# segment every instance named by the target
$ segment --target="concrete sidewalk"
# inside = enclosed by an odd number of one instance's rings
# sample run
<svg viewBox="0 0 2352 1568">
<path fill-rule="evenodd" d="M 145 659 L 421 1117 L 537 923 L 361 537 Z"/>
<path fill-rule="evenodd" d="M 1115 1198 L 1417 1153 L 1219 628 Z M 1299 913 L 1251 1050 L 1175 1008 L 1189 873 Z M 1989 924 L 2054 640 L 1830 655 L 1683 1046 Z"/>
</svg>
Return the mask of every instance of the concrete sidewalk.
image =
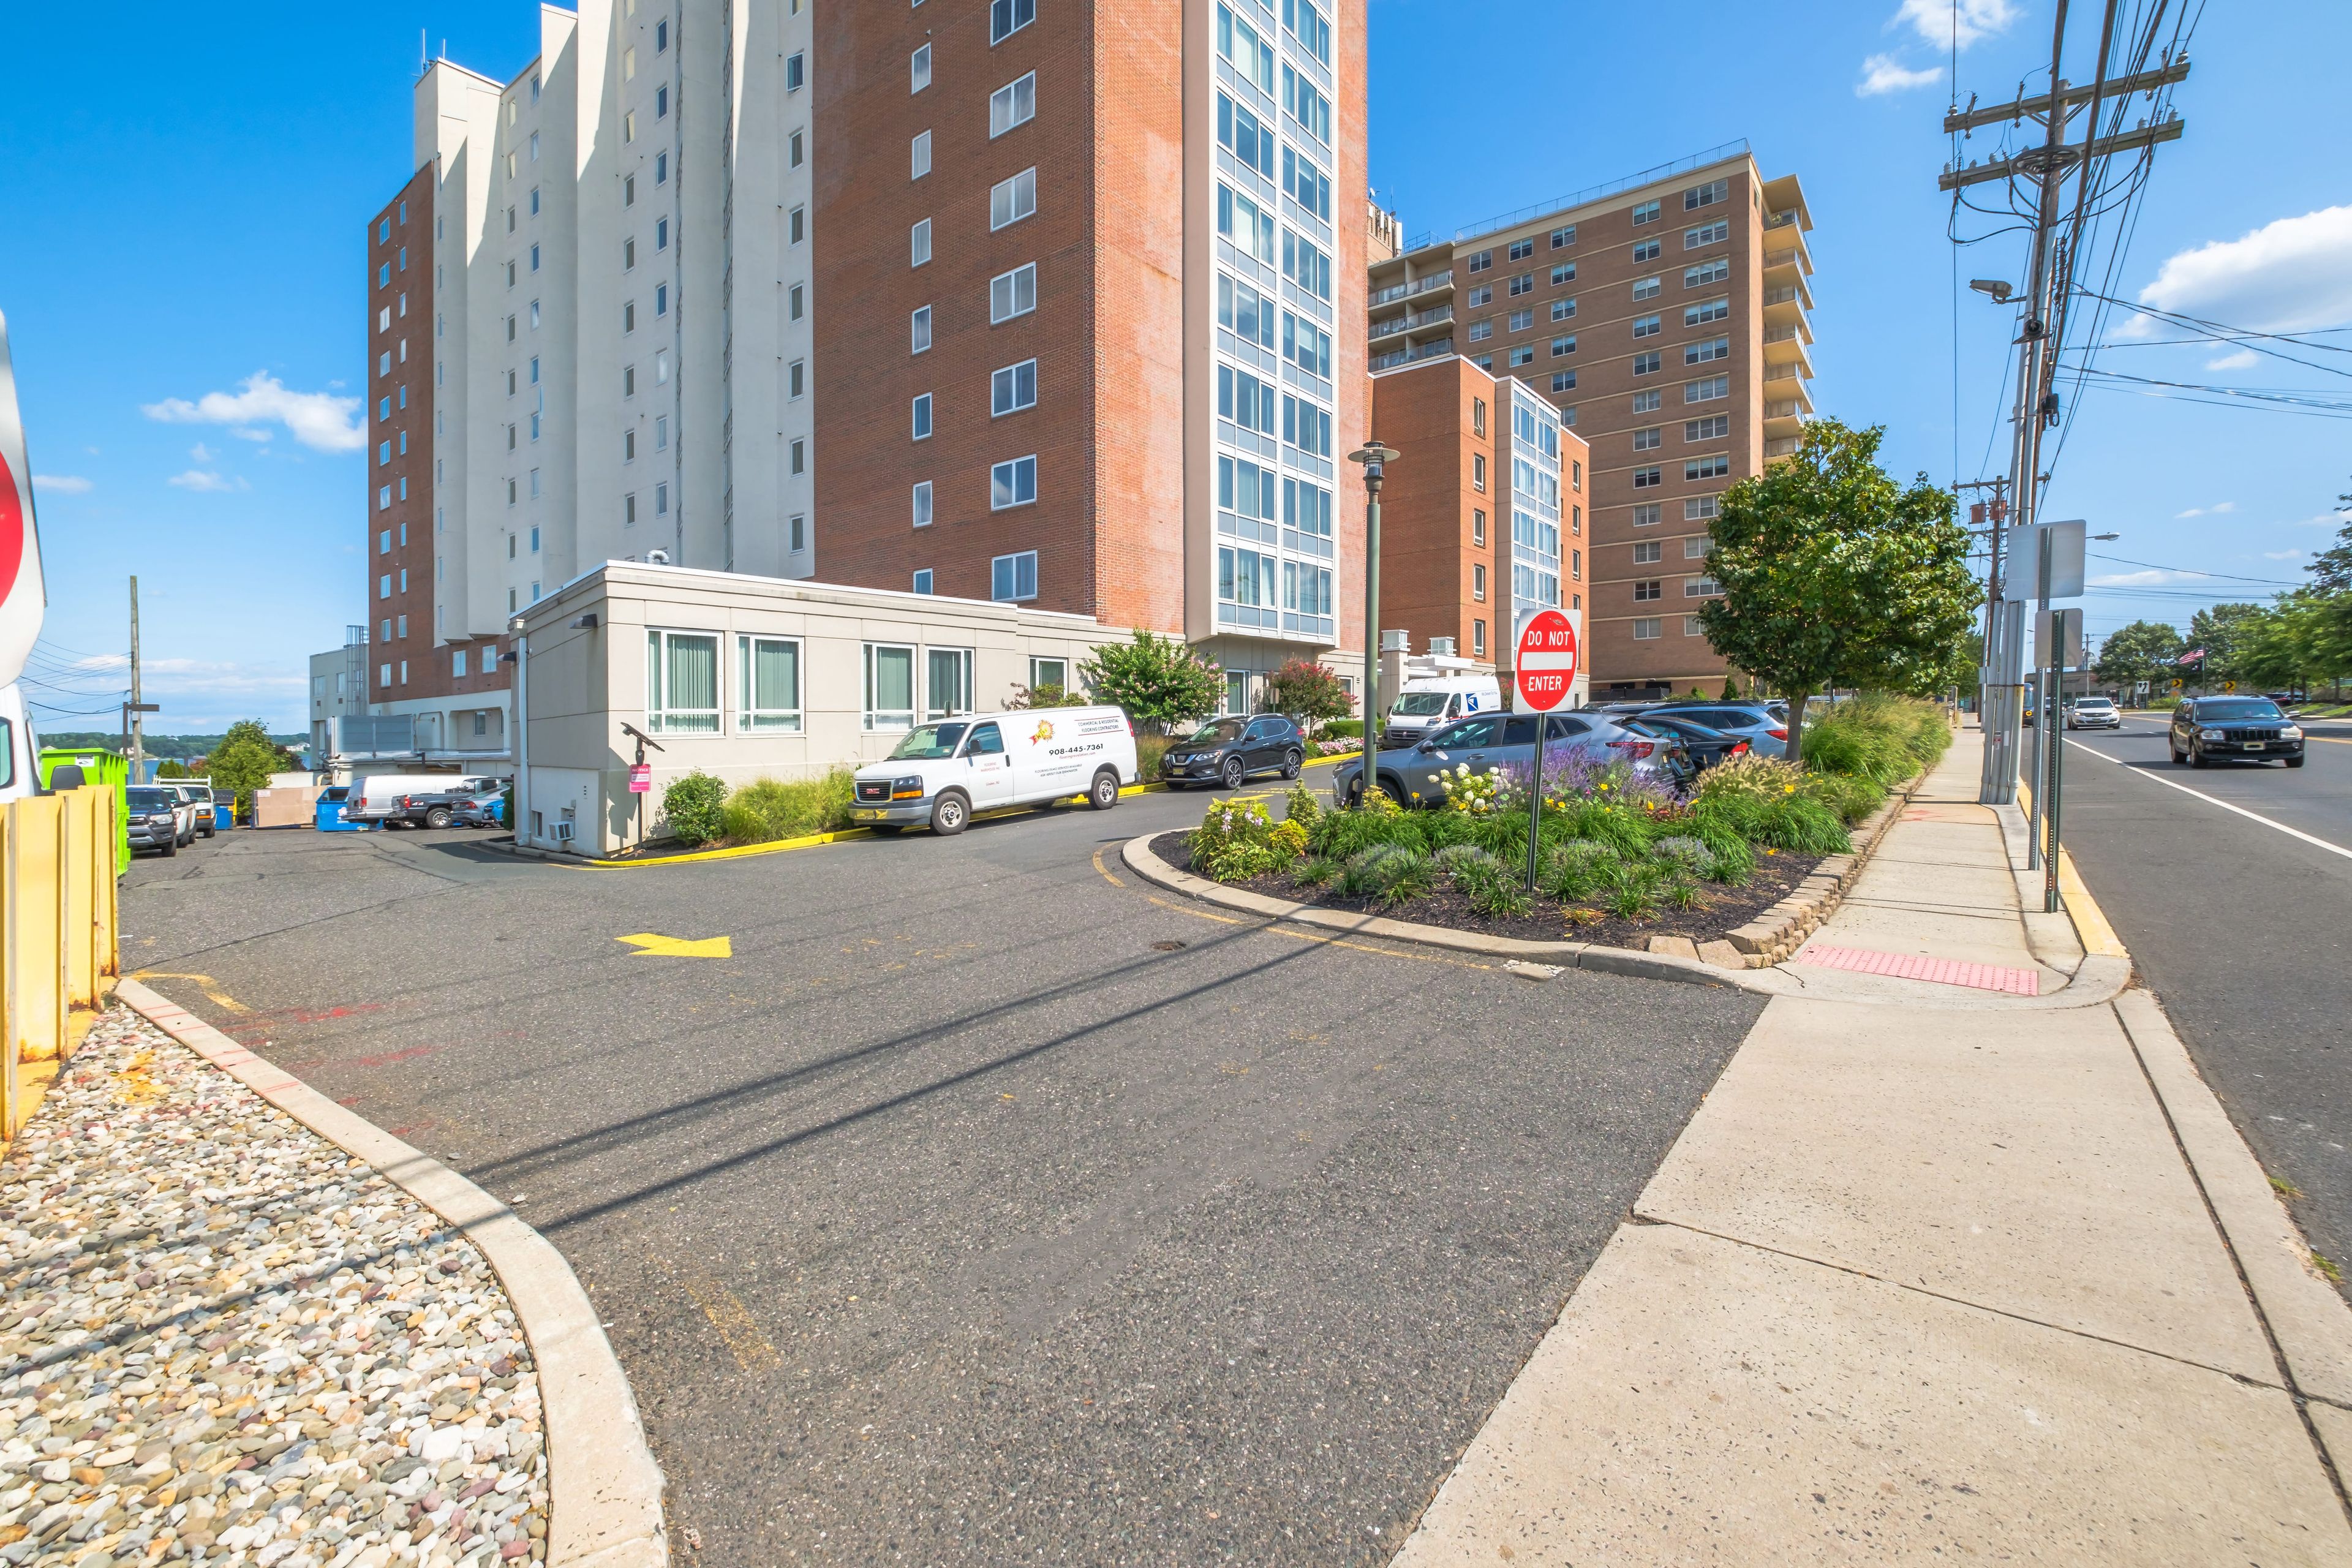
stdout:
<svg viewBox="0 0 2352 1568">
<path fill-rule="evenodd" d="M 1785 967 L 1805 993 L 1776 998 L 1404 1546 L 1399 1564 L 1824 1563 L 1990 1559 L 2074 1563 L 2352 1563 L 2352 1525 L 2341 1479 L 2352 1463 L 2352 1312 L 2317 1274 L 2259 1169 L 2147 992 L 2090 984 L 2113 940 L 2092 910 L 2074 921 L 2022 909 L 2019 826 L 1974 803 L 1979 751 L 1970 730 L 1903 815 L 1844 906 Z M 2034 998 L 1808 963 L 1819 947 L 2029 972 Z"/>
</svg>

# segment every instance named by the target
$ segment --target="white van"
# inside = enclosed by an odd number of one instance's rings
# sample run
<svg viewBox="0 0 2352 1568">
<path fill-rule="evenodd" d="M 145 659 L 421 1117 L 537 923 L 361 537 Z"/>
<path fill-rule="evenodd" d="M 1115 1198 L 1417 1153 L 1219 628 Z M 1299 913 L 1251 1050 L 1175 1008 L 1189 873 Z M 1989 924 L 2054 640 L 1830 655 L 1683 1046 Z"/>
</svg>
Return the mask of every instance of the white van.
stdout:
<svg viewBox="0 0 2352 1568">
<path fill-rule="evenodd" d="M 1043 709 L 969 715 L 922 724 L 909 732 L 885 762 L 859 769 L 854 775 L 852 821 L 887 833 L 925 823 L 940 835 L 959 834 L 977 812 L 1082 796 L 1096 810 L 1112 809 L 1123 785 L 1137 783 L 1137 752 L 1131 726 L 1117 706 Z"/>
<path fill-rule="evenodd" d="M 1490 673 L 1415 677 L 1407 680 L 1387 716 L 1381 743 L 1387 746 L 1412 745 L 1444 724 L 1474 714 L 1501 710 L 1505 706 L 1498 679 Z"/>
<path fill-rule="evenodd" d="M 0 803 L 30 797 L 40 792 L 38 760 L 41 745 L 19 684 L 14 682 L 0 689 Z"/>
</svg>

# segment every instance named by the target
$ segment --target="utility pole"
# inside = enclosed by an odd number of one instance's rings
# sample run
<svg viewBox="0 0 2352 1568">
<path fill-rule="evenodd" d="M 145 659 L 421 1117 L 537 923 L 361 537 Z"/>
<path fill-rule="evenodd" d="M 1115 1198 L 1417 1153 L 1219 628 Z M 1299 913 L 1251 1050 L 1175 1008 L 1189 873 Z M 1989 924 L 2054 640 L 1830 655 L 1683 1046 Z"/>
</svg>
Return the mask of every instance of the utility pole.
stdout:
<svg viewBox="0 0 2352 1568">
<path fill-rule="evenodd" d="M 1980 801 L 1990 804 L 1998 798 L 1996 791 L 2006 760 L 2005 752 L 1995 750 L 1993 710 L 2003 655 L 1996 644 L 2002 632 L 2002 566 L 2003 541 L 2008 515 L 2006 476 L 1956 484 L 1955 489 L 1992 490 L 1992 501 L 1972 503 L 1971 522 L 1984 527 L 1989 538 L 1990 559 L 1987 582 L 1988 592 L 1979 670 L 1979 711 L 1980 728 L 1986 739 L 1980 782 Z"/>
<path fill-rule="evenodd" d="M 142 705 L 141 652 L 137 576 L 130 576 L 130 661 L 131 703 L 129 711 L 130 750 L 130 778 L 132 783 L 142 783 L 143 711 Z"/>
<path fill-rule="evenodd" d="M 2062 185 L 2068 172 L 2080 170 L 2074 211 L 2077 233 L 2094 169 L 2116 153 L 2146 149 L 2178 139 L 2186 128 L 2178 114 L 2103 138 L 2097 123 L 2098 107 L 2183 80 L 2190 68 L 2185 57 L 2115 79 L 2106 74 L 2116 20 L 2116 0 L 2107 0 L 2094 82 L 2087 88 L 2069 85 L 2061 74 L 2069 0 L 2056 0 L 2048 92 L 1988 108 L 1954 109 L 1943 121 L 1946 132 L 1956 135 L 1995 124 L 2038 121 L 2045 131 L 2041 144 L 2009 156 L 1962 167 L 1956 162 L 1939 177 L 1939 189 L 1950 193 L 1993 181 L 2031 181 L 2034 196 L 2033 238 L 2021 329 L 2009 493 L 2014 527 L 2038 522 L 2043 431 L 2057 424 L 2061 408 L 2053 386 L 2075 258 L 2059 237 Z M 2021 695 L 2025 674 L 2008 652 L 2017 630 L 2006 623 L 2028 612 L 2021 603 L 2012 609 L 2000 605 L 2002 529 L 1996 523 L 1993 536 L 1992 606 L 1988 613 L 1987 679 L 1981 714 L 1987 753 L 1979 800 L 1997 805 L 2015 798 Z M 2079 110 L 2087 110 L 2085 137 L 2069 141 L 2070 123 Z"/>
</svg>

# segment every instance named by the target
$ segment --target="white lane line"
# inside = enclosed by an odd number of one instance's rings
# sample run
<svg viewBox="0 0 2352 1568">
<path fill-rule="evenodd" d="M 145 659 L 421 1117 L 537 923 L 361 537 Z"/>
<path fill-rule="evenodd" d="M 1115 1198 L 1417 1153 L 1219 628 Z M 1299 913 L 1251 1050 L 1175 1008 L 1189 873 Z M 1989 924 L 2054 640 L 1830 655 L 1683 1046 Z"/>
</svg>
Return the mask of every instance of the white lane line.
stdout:
<svg viewBox="0 0 2352 1568">
<path fill-rule="evenodd" d="M 2125 768 L 2128 773 L 2177 790 L 2329 852 L 2352 860 L 2352 849 L 2318 837 L 2156 773 L 2138 769 Z M 2067 744 L 2124 768 L 2124 760 L 2070 739 Z"/>
</svg>

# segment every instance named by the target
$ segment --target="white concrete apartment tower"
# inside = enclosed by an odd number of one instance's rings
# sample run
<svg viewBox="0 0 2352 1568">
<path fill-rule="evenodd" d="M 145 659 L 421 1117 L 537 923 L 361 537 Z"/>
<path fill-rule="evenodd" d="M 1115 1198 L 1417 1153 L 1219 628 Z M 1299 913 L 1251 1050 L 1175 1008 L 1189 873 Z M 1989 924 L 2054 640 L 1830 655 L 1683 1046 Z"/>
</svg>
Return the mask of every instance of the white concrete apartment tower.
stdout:
<svg viewBox="0 0 2352 1568">
<path fill-rule="evenodd" d="M 515 611 L 607 558 L 789 575 L 808 574 L 814 455 L 809 279 L 793 269 L 808 204 L 807 0 L 585 0 L 575 13 L 541 5 L 539 57 L 504 83 L 444 60 L 430 62 L 415 86 L 415 160 L 431 192 L 433 628 L 438 646 L 497 635 Z"/>
</svg>

